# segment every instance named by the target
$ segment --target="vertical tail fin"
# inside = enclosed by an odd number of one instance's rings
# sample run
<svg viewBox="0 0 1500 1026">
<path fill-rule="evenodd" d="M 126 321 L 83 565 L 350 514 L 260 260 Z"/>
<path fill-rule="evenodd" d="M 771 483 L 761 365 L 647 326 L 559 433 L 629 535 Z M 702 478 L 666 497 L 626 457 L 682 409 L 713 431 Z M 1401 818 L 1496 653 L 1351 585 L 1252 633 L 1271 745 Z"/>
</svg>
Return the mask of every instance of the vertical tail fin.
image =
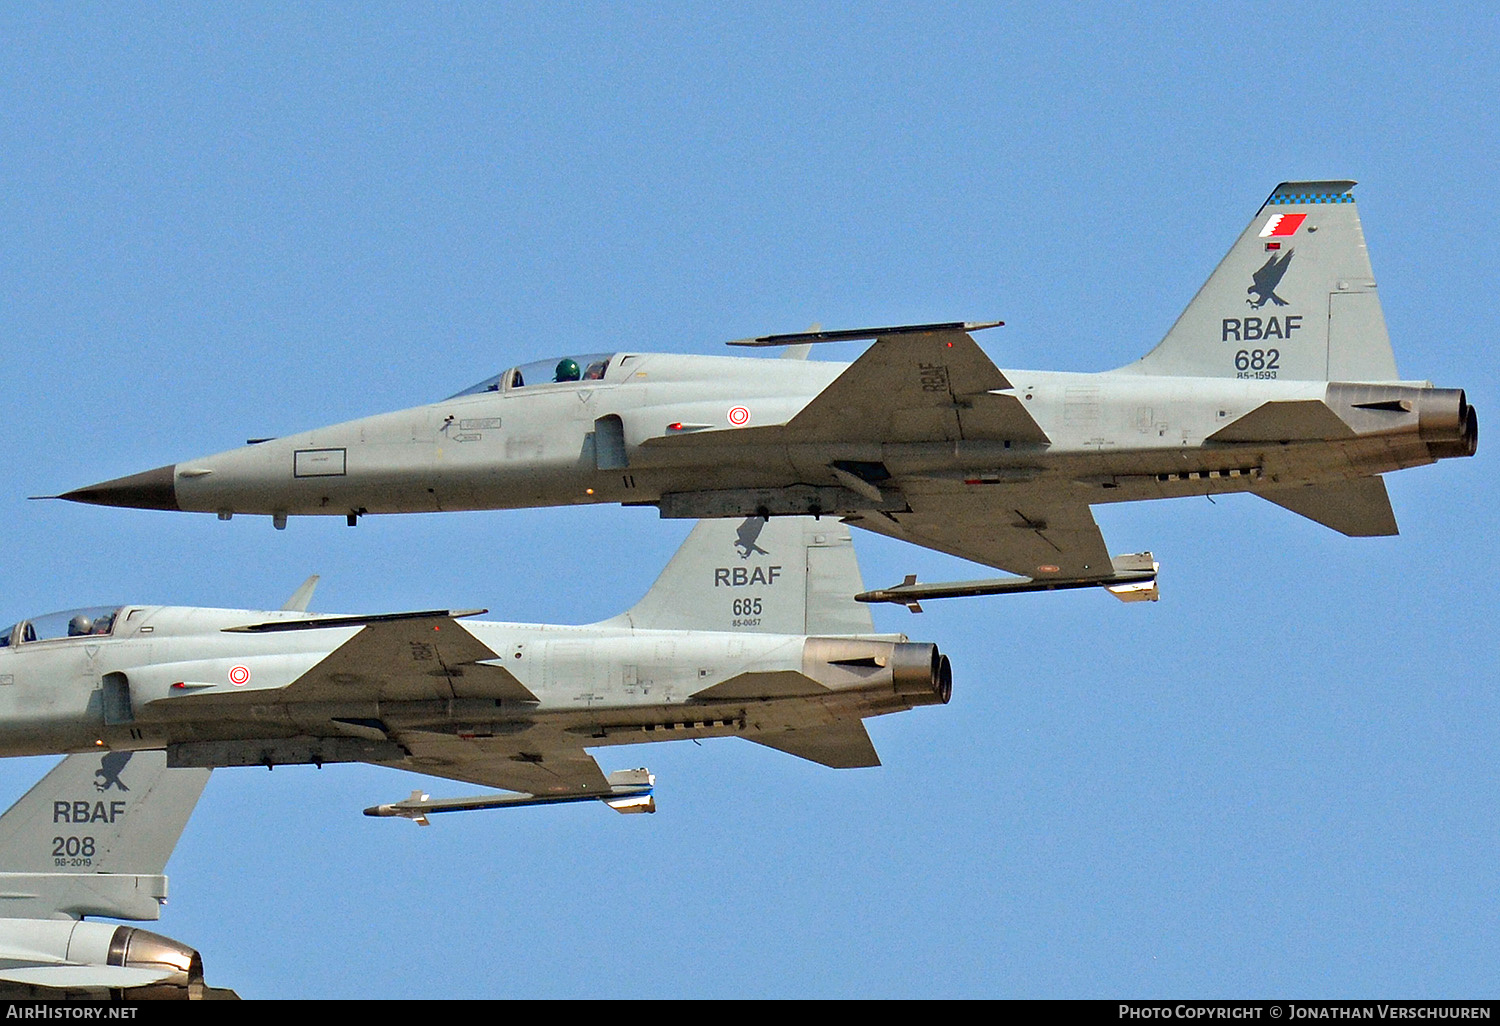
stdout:
<svg viewBox="0 0 1500 1026">
<path fill-rule="evenodd" d="M 166 896 L 165 866 L 211 774 L 207 769 L 168 768 L 164 751 L 86 753 L 68 756 L 0 817 L 0 917 L 38 919 L 77 918 L 93 915 L 140 920 L 156 920 Z"/>
<path fill-rule="evenodd" d="M 209 769 L 168 769 L 164 751 L 86 753 L 67 756 L 0 817 L 0 871 L 87 874 L 161 874 L 210 776 Z M 70 847 L 69 838 L 79 841 Z"/>
<path fill-rule="evenodd" d="M 1155 375 L 1351 381 L 1396 381 L 1398 376 L 1353 195 L 1353 181 L 1283 182 L 1276 189 L 1162 341 L 1145 357 L 1121 371 Z"/>
<path fill-rule="evenodd" d="M 676 629 L 797 634 L 874 634 L 869 607 L 852 599 L 864 588 L 848 527 L 834 520 L 802 517 L 749 518 L 742 520 L 700 520 L 645 597 L 632 608 L 602 624 L 650 629 Z"/>
</svg>

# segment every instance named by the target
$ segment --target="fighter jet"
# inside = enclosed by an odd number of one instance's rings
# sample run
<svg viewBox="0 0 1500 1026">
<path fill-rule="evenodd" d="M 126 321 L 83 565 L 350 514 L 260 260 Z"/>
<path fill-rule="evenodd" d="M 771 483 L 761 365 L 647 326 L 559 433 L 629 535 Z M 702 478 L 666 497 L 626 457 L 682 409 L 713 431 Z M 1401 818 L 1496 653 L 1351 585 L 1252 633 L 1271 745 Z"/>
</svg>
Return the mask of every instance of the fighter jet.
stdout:
<svg viewBox="0 0 1500 1026">
<path fill-rule="evenodd" d="M 67 756 L 0 818 L 0 1000 L 236 998 L 232 991 L 206 987 L 200 953 L 174 940 L 139 928 L 87 920 L 96 916 L 137 921 L 158 919 L 168 891 L 164 868 L 210 775 L 205 769 L 168 769 L 164 752 L 101 751 Z"/>
<path fill-rule="evenodd" d="M 343 515 L 352 527 L 362 515 L 614 502 L 653 506 L 670 518 L 825 515 L 1046 584 L 1122 583 L 1089 508 L 1092 504 L 1247 491 L 1350 536 L 1393 535 L 1398 529 L 1381 474 L 1476 452 L 1478 420 L 1463 391 L 1400 378 L 1390 343 L 1349 180 L 1279 184 L 1162 342 L 1132 365 L 1100 373 L 1000 370 L 971 334 L 1001 322 L 962 322 L 765 336 L 729 344 L 804 349 L 817 342 L 875 340 L 853 364 L 622 352 L 563 356 L 511 368 L 439 402 L 252 444 L 67 492 L 62 498 L 85 503 L 211 513 L 269 515 L 278 529 L 295 515 Z M 983 588 L 922 591 L 921 585 L 883 599 L 906 602 L 922 594 L 983 594 Z"/>
<path fill-rule="evenodd" d="M 23 620 L 0 636 L 0 756 L 103 750 L 106 776 L 135 751 L 161 748 L 173 768 L 365 762 L 504 789 L 511 794 L 431 801 L 423 794 L 368 811 L 424 821 L 430 812 L 597 799 L 623 812 L 654 812 L 653 776 L 644 768 L 605 776 L 586 748 L 678 739 L 740 737 L 836 768 L 880 764 L 861 718 L 949 701 L 952 670 L 936 646 L 874 631 L 868 607 L 851 598 L 862 586 L 848 528 L 834 521 L 779 518 L 751 524 L 722 520 L 699 523 L 641 602 L 616 617 L 584 627 L 483 622 L 468 617 L 485 611 L 430 611 L 359 616 L 309 614 L 311 581 L 280 611 L 259 611 L 127 605 L 78 610 Z"/>
</svg>

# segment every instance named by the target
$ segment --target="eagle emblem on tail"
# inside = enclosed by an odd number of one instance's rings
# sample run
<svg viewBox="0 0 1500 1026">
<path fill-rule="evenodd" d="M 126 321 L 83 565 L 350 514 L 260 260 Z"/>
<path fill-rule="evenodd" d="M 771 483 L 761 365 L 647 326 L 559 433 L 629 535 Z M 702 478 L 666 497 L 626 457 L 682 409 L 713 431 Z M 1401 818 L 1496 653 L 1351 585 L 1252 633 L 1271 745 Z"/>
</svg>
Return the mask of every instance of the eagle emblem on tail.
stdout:
<svg viewBox="0 0 1500 1026">
<path fill-rule="evenodd" d="M 737 539 L 734 544 L 738 548 L 741 559 L 747 559 L 752 553 L 769 554 L 755 543 L 767 521 L 759 517 L 749 517 L 736 529 Z"/>
<path fill-rule="evenodd" d="M 1273 254 L 1261 268 L 1253 274 L 1253 284 L 1247 289 L 1247 293 L 1258 298 L 1247 299 L 1247 304 L 1254 309 L 1262 308 L 1268 301 L 1273 302 L 1278 306 L 1287 306 L 1288 302 L 1276 295 L 1275 291 L 1285 275 L 1294 251 L 1288 250 L 1285 254 L 1279 257 Z"/>
<path fill-rule="evenodd" d="M 95 784 L 96 790 L 103 792 L 113 787 L 125 792 L 130 790 L 120 778 L 120 774 L 132 756 L 133 752 L 126 751 L 122 752 L 110 752 L 102 756 L 100 768 L 95 771 L 96 780 Z"/>
</svg>

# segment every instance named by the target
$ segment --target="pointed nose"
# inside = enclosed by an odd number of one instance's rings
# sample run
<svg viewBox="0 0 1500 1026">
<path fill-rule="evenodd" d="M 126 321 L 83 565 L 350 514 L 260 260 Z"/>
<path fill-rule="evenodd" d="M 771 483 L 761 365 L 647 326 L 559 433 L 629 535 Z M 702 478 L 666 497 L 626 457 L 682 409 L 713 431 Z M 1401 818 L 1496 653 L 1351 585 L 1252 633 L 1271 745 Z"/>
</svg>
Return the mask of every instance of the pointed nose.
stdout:
<svg viewBox="0 0 1500 1026">
<path fill-rule="evenodd" d="M 148 471 L 115 479 L 64 493 L 59 498 L 71 501 L 98 505 L 180 511 L 175 490 L 175 463 Z"/>
</svg>

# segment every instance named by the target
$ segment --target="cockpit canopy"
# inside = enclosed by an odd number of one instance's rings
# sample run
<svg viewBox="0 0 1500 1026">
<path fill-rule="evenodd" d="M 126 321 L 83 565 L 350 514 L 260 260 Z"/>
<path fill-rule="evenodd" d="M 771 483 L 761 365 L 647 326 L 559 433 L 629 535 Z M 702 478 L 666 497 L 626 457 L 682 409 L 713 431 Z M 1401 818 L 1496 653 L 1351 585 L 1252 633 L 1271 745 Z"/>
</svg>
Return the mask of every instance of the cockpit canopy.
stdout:
<svg viewBox="0 0 1500 1026">
<path fill-rule="evenodd" d="M 51 613 L 21 622 L 5 629 L 0 638 L 0 647 L 69 638 L 106 636 L 111 634 L 121 606 L 101 606 Z"/>
<path fill-rule="evenodd" d="M 537 385 L 602 380 L 615 354 L 600 354 L 596 353 L 561 357 L 536 361 L 513 368 L 478 383 L 448 398 L 529 387 Z"/>
</svg>

